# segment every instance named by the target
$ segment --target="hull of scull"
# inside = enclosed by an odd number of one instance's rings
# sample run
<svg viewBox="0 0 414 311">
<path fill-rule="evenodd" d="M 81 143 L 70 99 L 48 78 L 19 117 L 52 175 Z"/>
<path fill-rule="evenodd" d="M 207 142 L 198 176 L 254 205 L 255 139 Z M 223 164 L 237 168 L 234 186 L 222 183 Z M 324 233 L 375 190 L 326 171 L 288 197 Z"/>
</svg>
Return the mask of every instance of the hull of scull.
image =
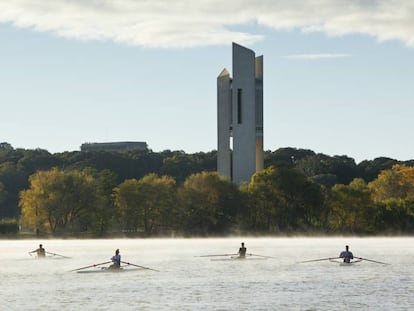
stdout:
<svg viewBox="0 0 414 311">
<path fill-rule="evenodd" d="M 143 269 L 135 268 L 126 268 L 114 269 L 103 268 L 99 269 L 95 269 L 83 270 L 77 271 L 77 273 L 84 273 L 82 274 L 89 273 L 119 273 L 135 271 Z"/>
<path fill-rule="evenodd" d="M 227 258 L 221 258 L 209 259 L 212 261 L 244 261 L 261 260 L 267 260 L 267 258 L 259 258 L 253 257 L 255 258 L 247 257 L 231 257 Z"/>
<path fill-rule="evenodd" d="M 361 262 L 359 261 L 352 261 L 348 263 L 346 262 L 341 262 L 340 261 L 339 266 L 351 266 L 356 265 L 354 264 Z"/>
</svg>

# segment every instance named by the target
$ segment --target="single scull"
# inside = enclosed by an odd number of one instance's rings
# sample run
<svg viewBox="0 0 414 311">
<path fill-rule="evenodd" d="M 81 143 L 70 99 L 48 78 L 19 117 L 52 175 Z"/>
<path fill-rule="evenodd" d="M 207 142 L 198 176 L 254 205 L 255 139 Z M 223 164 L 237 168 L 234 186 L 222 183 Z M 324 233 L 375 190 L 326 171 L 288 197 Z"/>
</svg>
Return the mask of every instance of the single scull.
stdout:
<svg viewBox="0 0 414 311">
<path fill-rule="evenodd" d="M 267 260 L 267 258 L 259 257 L 246 257 L 234 256 L 236 257 L 220 258 L 214 258 L 209 260 L 214 261 L 231 261 L 233 260 L 242 261 L 261 260 Z"/>
<path fill-rule="evenodd" d="M 135 268 L 126 268 L 120 267 L 122 268 L 114 269 L 107 268 L 101 267 L 103 268 L 98 269 L 80 270 L 75 272 L 80 273 L 118 273 L 129 272 L 134 271 L 141 270 L 143 269 Z"/>
</svg>

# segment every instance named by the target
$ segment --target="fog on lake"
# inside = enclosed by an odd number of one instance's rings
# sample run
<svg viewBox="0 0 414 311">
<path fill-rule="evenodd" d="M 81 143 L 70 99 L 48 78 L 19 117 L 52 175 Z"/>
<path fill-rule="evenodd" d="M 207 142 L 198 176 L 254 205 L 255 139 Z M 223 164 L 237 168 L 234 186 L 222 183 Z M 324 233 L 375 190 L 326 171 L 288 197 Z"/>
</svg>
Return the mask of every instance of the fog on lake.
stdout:
<svg viewBox="0 0 414 311">
<path fill-rule="evenodd" d="M 342 310 L 346 309 L 361 310 L 414 310 L 414 238 L 371 238 L 345 237 L 323 238 L 265 238 L 239 237 L 235 238 L 194 239 L 118 239 L 96 240 L 0 240 L 0 286 L 1 290 L 0 301 L 3 310 L 198 310 Z M 109 261 L 119 247 L 123 261 L 145 268 L 119 273 L 78 273 L 72 270 Z M 369 261 L 363 261 L 347 266 L 325 260 L 306 263 L 297 263 L 301 261 L 323 258 L 336 257 L 348 245 L 355 256 L 390 264 L 384 265 Z M 236 254 L 242 241 L 246 244 L 248 254 L 256 254 L 261 256 L 248 256 L 246 260 L 229 260 L 230 256 L 196 257 L 201 255 L 226 254 Z M 50 256 L 42 260 L 27 252 L 37 248 L 41 242 Z M 100 266 L 80 271 L 100 270 Z M 125 269 L 133 268 L 124 264 Z M 262 256 L 275 257 L 266 259 Z"/>
</svg>

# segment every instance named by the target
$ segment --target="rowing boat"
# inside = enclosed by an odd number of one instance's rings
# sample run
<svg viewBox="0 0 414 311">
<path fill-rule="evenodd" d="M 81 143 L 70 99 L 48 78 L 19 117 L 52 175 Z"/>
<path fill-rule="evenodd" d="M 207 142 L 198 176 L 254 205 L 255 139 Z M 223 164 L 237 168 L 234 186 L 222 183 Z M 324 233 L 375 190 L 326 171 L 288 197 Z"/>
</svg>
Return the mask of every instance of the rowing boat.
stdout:
<svg viewBox="0 0 414 311">
<path fill-rule="evenodd" d="M 116 273 L 129 272 L 134 271 L 141 270 L 143 269 L 135 268 L 124 268 L 114 269 L 106 268 L 103 267 L 99 269 L 94 269 L 75 271 L 78 273 Z"/>
<path fill-rule="evenodd" d="M 113 261 L 107 261 L 101 263 L 90 265 L 83 267 L 75 269 L 70 270 L 69 272 L 73 272 L 75 271 L 78 273 L 109 273 L 128 272 L 132 271 L 145 269 L 154 271 L 159 272 L 159 270 L 158 270 L 143 266 L 134 264 L 129 262 L 121 261 L 121 263 L 125 265 L 124 266 L 119 268 L 104 267 L 102 266 L 110 263 Z M 130 268 L 128 267 L 132 267 L 134 268 Z M 129 268 L 124 267 L 126 266 Z M 89 269 L 87 270 L 84 269 Z"/>
<path fill-rule="evenodd" d="M 355 261 L 357 262 L 348 262 L 350 263 L 345 262 L 341 262 L 340 261 L 339 266 L 352 266 L 356 263 L 360 261 Z"/>
<path fill-rule="evenodd" d="M 32 256 L 33 259 L 42 261 L 45 260 L 60 260 L 70 258 L 68 257 L 63 257 L 51 256 L 47 255 L 49 256 L 43 256 L 45 257 L 34 255 L 36 256 Z"/>
<path fill-rule="evenodd" d="M 234 257 L 223 258 L 219 258 L 209 259 L 212 261 L 231 261 L 233 260 L 242 261 L 261 260 L 267 260 L 267 258 L 259 257 L 244 257 L 236 256 Z"/>
<path fill-rule="evenodd" d="M 35 254 L 33 257 L 32 253 L 34 252 L 28 252 L 31 257 L 33 258 L 41 260 L 46 259 L 67 259 L 72 258 L 67 256 L 66 256 L 50 252 L 44 252 L 46 253 L 42 256 L 37 255 L 39 254 Z"/>
<path fill-rule="evenodd" d="M 306 263 L 322 261 L 327 261 L 337 263 L 341 264 L 339 265 L 341 266 L 349 266 L 356 263 L 363 261 L 367 261 L 370 262 L 384 265 L 388 265 L 388 263 L 383 262 L 365 258 L 358 257 L 354 256 L 354 260 L 349 262 L 349 263 L 342 261 L 343 257 L 334 257 L 324 258 L 309 260 L 301 261 L 297 263 Z M 338 259 L 341 259 L 341 261 L 336 260 Z"/>
<path fill-rule="evenodd" d="M 348 262 L 334 260 L 330 260 L 330 262 L 337 263 L 339 263 L 339 266 L 352 266 L 356 264 L 357 263 L 361 262 L 361 260 L 356 260 Z"/>
</svg>

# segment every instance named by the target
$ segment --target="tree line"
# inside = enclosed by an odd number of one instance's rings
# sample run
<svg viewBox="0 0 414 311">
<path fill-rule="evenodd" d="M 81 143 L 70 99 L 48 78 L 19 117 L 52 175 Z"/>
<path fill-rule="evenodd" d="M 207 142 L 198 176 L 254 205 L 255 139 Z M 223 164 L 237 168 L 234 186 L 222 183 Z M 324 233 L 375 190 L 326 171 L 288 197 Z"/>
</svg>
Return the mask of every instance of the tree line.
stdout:
<svg viewBox="0 0 414 311">
<path fill-rule="evenodd" d="M 71 235 L 94 235 L 125 234 L 150 236 L 175 234 L 184 236 L 195 235 L 202 236 L 244 233 L 255 234 L 334 233 L 349 234 L 401 234 L 414 232 L 414 170 L 412 161 L 403 162 L 387 158 L 381 158 L 356 164 L 354 160 L 346 156 L 330 156 L 303 149 L 283 148 L 265 153 L 265 170 L 254 175 L 251 181 L 238 187 L 216 174 L 216 152 L 188 154 L 181 151 L 165 151 L 158 153 L 147 150 L 138 150 L 125 153 L 117 153 L 90 151 L 86 152 L 69 152 L 53 154 L 41 149 L 33 150 L 15 149 L 4 143 L 0 145 L 0 232 L 12 232 L 11 218 L 24 229 L 40 234 Z"/>
</svg>

